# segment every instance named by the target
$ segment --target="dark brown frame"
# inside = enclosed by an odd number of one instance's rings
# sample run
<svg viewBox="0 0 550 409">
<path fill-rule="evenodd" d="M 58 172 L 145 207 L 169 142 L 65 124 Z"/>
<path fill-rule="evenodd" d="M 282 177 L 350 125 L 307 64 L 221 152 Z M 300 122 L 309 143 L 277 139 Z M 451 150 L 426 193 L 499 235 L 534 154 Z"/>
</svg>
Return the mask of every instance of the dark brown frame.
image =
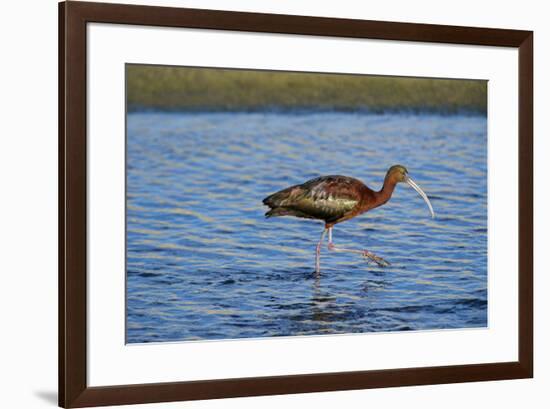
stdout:
<svg viewBox="0 0 550 409">
<path fill-rule="evenodd" d="M 59 405 L 63 407 L 78 407 L 158 402 L 327 391 L 524 378 L 533 377 L 533 32 L 514 30 L 387 22 L 160 7 L 80 2 L 59 3 Z M 308 35 L 513 47 L 519 49 L 519 244 L 519 342 L 518 361 L 513 362 L 314 374 L 99 387 L 87 387 L 87 364 L 86 259 L 86 214 L 87 176 L 86 153 L 86 24 L 90 22 L 178 27 Z"/>
</svg>

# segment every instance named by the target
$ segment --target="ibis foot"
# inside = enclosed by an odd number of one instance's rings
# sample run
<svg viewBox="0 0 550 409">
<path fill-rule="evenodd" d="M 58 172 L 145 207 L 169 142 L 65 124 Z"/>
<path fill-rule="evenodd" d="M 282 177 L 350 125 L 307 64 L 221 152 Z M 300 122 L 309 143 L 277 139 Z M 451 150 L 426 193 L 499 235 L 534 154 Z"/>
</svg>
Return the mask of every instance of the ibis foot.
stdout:
<svg viewBox="0 0 550 409">
<path fill-rule="evenodd" d="M 383 267 L 387 267 L 391 265 L 389 262 L 382 258 L 369 251 L 365 250 L 363 253 L 363 256 L 370 260 L 375 262 L 378 266 Z"/>
<path fill-rule="evenodd" d="M 328 242 L 328 249 L 331 251 L 344 252 L 348 252 L 360 254 L 364 257 L 371 261 L 372 261 L 381 267 L 386 267 L 391 264 L 382 258 L 367 250 L 361 250 L 349 249 L 338 247 L 332 242 Z"/>
</svg>

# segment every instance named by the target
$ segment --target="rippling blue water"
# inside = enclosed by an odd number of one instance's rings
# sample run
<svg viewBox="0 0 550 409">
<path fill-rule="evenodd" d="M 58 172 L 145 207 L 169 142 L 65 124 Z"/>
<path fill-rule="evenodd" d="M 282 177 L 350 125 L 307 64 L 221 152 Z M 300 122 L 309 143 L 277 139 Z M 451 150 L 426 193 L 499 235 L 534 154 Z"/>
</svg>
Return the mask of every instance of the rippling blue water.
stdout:
<svg viewBox="0 0 550 409">
<path fill-rule="evenodd" d="M 445 116 L 421 114 L 304 113 L 129 113 L 127 121 L 127 339 L 130 343 L 186 340 L 480 327 L 487 326 L 487 253 L 486 118 L 481 116 Z M 433 221 L 423 200 L 409 187 L 400 184 L 388 204 L 335 227 L 335 243 L 343 246 L 368 249 L 392 263 L 388 268 L 373 266 L 354 254 L 322 252 L 321 278 L 314 277 L 314 249 L 322 229 L 322 222 L 284 217 L 265 219 L 261 200 L 270 193 L 324 174 L 341 174 L 357 177 L 373 189 L 379 189 L 388 166 L 399 163 L 405 165 L 414 179 L 430 197 L 437 216 Z"/>
</svg>

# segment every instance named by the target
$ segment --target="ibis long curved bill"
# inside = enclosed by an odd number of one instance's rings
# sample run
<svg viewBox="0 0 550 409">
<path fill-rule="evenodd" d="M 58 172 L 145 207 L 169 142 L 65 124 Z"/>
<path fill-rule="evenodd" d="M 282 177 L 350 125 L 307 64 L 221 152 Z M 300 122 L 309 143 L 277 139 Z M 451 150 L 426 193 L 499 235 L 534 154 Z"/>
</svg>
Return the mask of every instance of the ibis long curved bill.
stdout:
<svg viewBox="0 0 550 409">
<path fill-rule="evenodd" d="M 435 214 L 432 206 L 427 196 L 424 192 L 409 176 L 405 176 L 405 182 L 415 190 L 424 200 L 428 206 L 431 214 L 432 218 L 435 218 Z"/>
</svg>

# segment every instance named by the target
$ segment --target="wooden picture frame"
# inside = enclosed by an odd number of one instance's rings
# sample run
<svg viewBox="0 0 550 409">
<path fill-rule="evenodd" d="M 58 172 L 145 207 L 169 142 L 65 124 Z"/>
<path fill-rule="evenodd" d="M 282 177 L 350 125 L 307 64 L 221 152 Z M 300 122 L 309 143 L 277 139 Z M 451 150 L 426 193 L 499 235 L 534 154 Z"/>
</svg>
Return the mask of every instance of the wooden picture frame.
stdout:
<svg viewBox="0 0 550 409">
<path fill-rule="evenodd" d="M 143 403 L 327 391 L 524 378 L 533 377 L 533 32 L 526 31 L 311 17 L 112 4 L 69 2 L 59 3 L 59 405 L 63 407 L 78 407 Z M 86 26 L 89 22 L 291 34 L 476 45 L 517 48 L 519 52 L 519 242 L 519 264 L 517 268 L 519 280 L 519 344 L 518 361 L 513 362 L 296 375 L 99 387 L 89 387 L 87 383 L 87 199 L 87 164 Z"/>
</svg>

